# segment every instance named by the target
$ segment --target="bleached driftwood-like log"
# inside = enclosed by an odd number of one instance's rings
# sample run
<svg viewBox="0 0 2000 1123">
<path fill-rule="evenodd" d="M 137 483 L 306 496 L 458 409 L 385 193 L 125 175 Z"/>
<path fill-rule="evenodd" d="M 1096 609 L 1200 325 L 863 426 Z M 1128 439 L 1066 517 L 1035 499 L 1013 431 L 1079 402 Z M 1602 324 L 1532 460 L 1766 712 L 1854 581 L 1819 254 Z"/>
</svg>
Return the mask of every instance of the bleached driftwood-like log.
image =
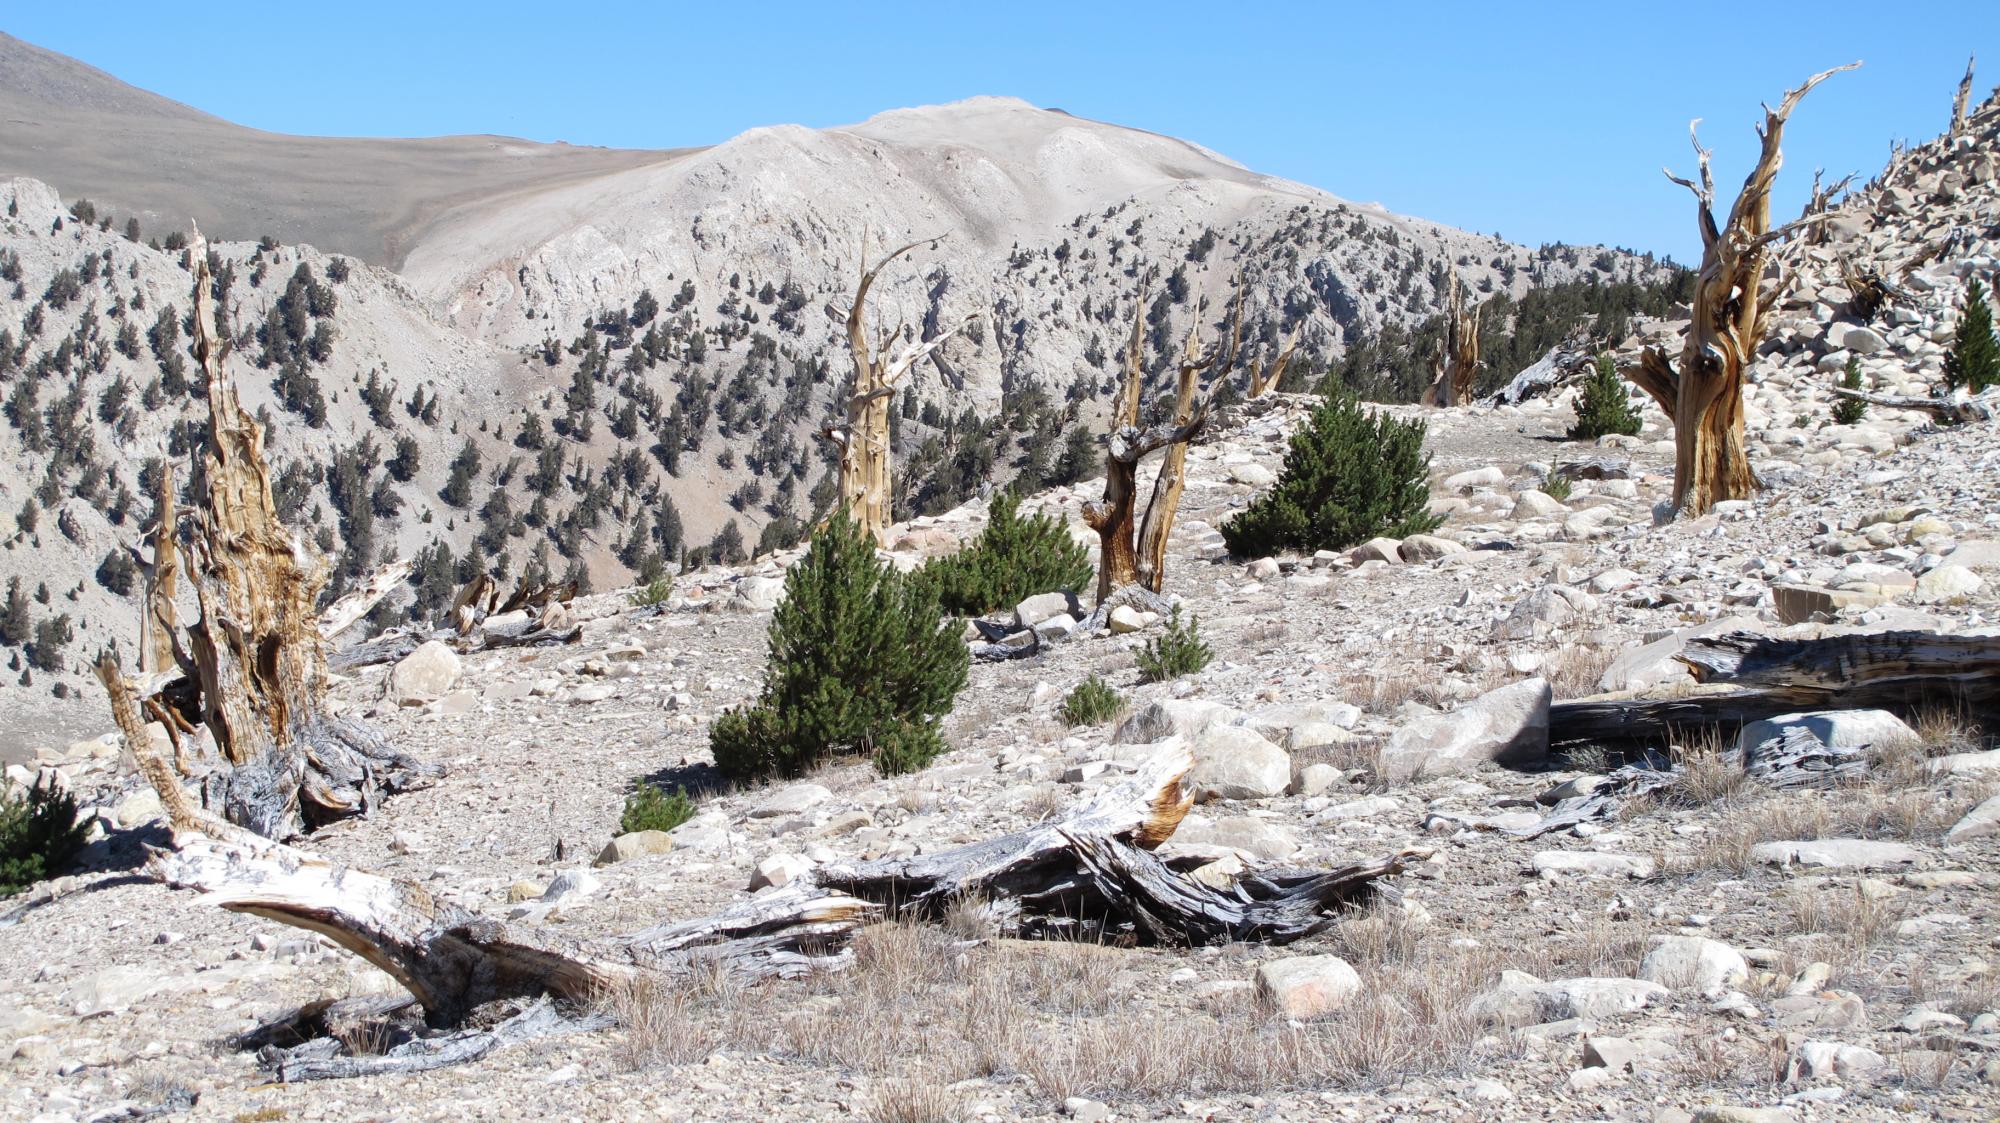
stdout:
<svg viewBox="0 0 2000 1123">
<path fill-rule="evenodd" d="M 1378 879 L 1401 872 L 1402 855 L 1320 871 L 1248 876 L 1235 891 L 1218 890 L 1173 872 L 1149 852 L 1173 834 L 1192 802 L 1192 752 L 1176 742 L 1063 818 L 995 839 L 916 858 L 826 866 L 784 889 L 751 898 L 716 916 L 659 926 L 611 940 L 582 941 L 534 925 L 499 922 L 435 897 L 420 885 L 333 863 L 285 845 L 240 836 L 223 841 L 193 833 L 201 824 L 176 819 L 175 849 L 154 855 L 148 871 L 169 885 L 203 891 L 223 907 L 318 932 L 388 972 L 415 996 L 433 1027 L 451 1027 L 482 1006 L 544 996 L 584 1005 L 640 978 L 721 969 L 741 979 L 791 976 L 843 964 L 852 935 L 866 922 L 886 916 L 937 919 L 956 900 L 981 899 L 1018 935 L 1059 933 L 1181 945 L 1250 939 L 1281 943 L 1302 938 L 1331 924 L 1335 908 L 1367 897 Z"/>
<path fill-rule="evenodd" d="M 322 639 L 331 641 L 364 619 L 382 599 L 408 578 L 414 564 L 409 559 L 403 559 L 391 563 L 377 570 L 353 590 L 332 603 L 320 615 L 318 625 Z"/>
<path fill-rule="evenodd" d="M 1831 386 L 1827 390 L 1833 394 L 1891 408 L 1921 411 L 1947 424 L 1968 424 L 2000 418 L 2000 393 L 1989 391 L 1976 396 L 1970 395 L 1930 398 L 1881 394 Z"/>
</svg>

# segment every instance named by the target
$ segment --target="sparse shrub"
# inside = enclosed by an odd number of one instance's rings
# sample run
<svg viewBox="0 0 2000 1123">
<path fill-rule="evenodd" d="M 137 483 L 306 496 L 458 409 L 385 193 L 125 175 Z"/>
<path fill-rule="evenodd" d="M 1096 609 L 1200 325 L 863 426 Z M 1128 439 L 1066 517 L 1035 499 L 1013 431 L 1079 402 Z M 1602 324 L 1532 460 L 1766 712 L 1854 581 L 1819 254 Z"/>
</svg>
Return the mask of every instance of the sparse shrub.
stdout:
<svg viewBox="0 0 2000 1123">
<path fill-rule="evenodd" d="M 97 569 L 95 576 L 100 585 L 115 595 L 122 597 L 130 594 L 134 587 L 137 575 L 137 568 L 130 555 L 115 545 L 106 555 Z"/>
<path fill-rule="evenodd" d="M 1094 575 L 1087 548 L 1073 538 L 1061 521 L 1045 514 L 1019 515 L 1019 498 L 1010 491 L 995 495 L 989 506 L 987 526 L 972 543 L 953 555 L 929 561 L 919 572 L 917 581 L 934 587 L 943 611 L 970 617 L 1011 607 L 1029 596 L 1059 590 L 1071 591 L 1088 587 Z"/>
<path fill-rule="evenodd" d="M 1838 396 L 1833 405 L 1831 413 L 1832 421 L 1840 425 L 1853 425 L 1861 421 L 1867 412 L 1868 403 L 1858 398 Z M 1844 389 L 1858 391 L 1862 389 L 1863 383 L 1858 356 L 1850 355 L 1845 365 L 1841 385 Z"/>
<path fill-rule="evenodd" d="M 1062 719 L 1067 726 L 1097 725 L 1115 718 L 1124 707 L 1124 700 L 1117 690 L 1093 673 L 1083 682 L 1071 690 L 1064 700 L 1060 713 Z"/>
<path fill-rule="evenodd" d="M 1426 427 L 1421 420 L 1402 422 L 1384 412 L 1369 413 L 1349 394 L 1337 393 L 1321 404 L 1291 440 L 1279 481 L 1220 529 L 1231 552 L 1241 557 L 1265 556 L 1284 550 L 1344 549 L 1380 535 L 1401 537 L 1433 530 L 1444 521 L 1427 510 L 1429 455 L 1422 450 Z"/>
<path fill-rule="evenodd" d="M 1567 434 L 1571 440 L 1594 440 L 1608 434 L 1632 436 L 1640 432 L 1642 423 L 1639 413 L 1632 405 L 1629 392 L 1623 379 L 1618 375 L 1615 363 L 1610 354 L 1599 354 L 1592 374 L 1585 382 L 1575 408 L 1577 420 Z"/>
<path fill-rule="evenodd" d="M 15 894 L 62 869 L 85 844 L 88 825 L 76 823 L 78 802 L 71 792 L 37 783 L 23 798 L 11 796 L 0 798 L 0 897 Z"/>
<path fill-rule="evenodd" d="M 1952 389 L 1964 388 L 1974 393 L 2000 383 L 2000 342 L 1995 339 L 1991 309 L 1987 302 L 1985 289 L 1975 278 L 1968 285 L 1964 306 L 1957 324 L 1951 349 L 1946 358 L 1944 369 L 1945 384 Z"/>
<path fill-rule="evenodd" d="M 822 760 L 841 755 L 871 754 L 885 774 L 919 768 L 944 749 L 937 725 L 966 681 L 970 655 L 956 633 L 943 627 L 934 592 L 876 558 L 873 542 L 844 514 L 835 514 L 787 576 L 785 598 L 775 612 L 768 635 L 768 668 L 763 693 L 755 703 L 723 713 L 711 727 L 711 748 L 720 770 L 737 780 L 799 775 Z"/>
<path fill-rule="evenodd" d="M 627 799 L 620 819 L 619 832 L 625 834 L 649 830 L 670 831 L 692 819 L 696 811 L 694 802 L 683 789 L 677 788 L 670 793 L 654 785 L 642 783 Z"/>
<path fill-rule="evenodd" d="M 628 597 L 629 603 L 636 607 L 649 607 L 666 603 L 672 595 L 672 582 L 664 577 L 652 581 L 645 585 L 634 590 Z"/>
<path fill-rule="evenodd" d="M 1213 659 L 1213 651 L 1201 639 L 1198 631 L 1199 616 L 1192 617 L 1185 626 L 1182 622 L 1180 608 L 1176 606 L 1162 634 L 1146 644 L 1136 658 L 1143 682 L 1161 682 L 1199 671 Z"/>
<path fill-rule="evenodd" d="M 1573 492 L 1571 482 L 1566 478 L 1552 473 L 1544 483 L 1541 489 L 1544 493 L 1559 502 L 1567 503 Z"/>
</svg>

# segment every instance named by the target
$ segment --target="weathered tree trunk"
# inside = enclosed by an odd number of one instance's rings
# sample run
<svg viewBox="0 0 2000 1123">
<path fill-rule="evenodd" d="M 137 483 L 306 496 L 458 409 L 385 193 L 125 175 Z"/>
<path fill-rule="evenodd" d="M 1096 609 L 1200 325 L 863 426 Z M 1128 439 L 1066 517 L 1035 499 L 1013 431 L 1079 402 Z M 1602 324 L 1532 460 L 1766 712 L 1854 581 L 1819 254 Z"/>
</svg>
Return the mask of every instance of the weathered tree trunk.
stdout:
<svg viewBox="0 0 2000 1123">
<path fill-rule="evenodd" d="M 865 300 L 880 270 L 905 253 L 923 245 L 936 245 L 936 239 L 914 242 L 893 251 L 872 266 L 867 265 L 867 238 L 864 232 L 862 248 L 862 273 L 844 323 L 854 367 L 853 383 L 839 420 L 829 422 L 819 434 L 839 449 L 839 491 L 842 508 L 878 544 L 882 543 L 891 520 L 892 462 L 889 421 L 896 385 L 912 368 L 977 319 L 977 314 L 970 314 L 928 340 L 910 342 L 891 361 L 882 353 L 905 334 L 905 324 L 877 340 L 871 350 L 865 320 Z"/>
<path fill-rule="evenodd" d="M 1952 120 L 1948 135 L 1954 140 L 1963 133 L 1966 123 L 1968 106 L 1973 84 L 1975 55 L 1969 55 L 1966 71 L 1957 88 L 1954 99 Z"/>
<path fill-rule="evenodd" d="M 1299 343 L 1299 334 L 1295 331 L 1286 335 L 1275 358 L 1260 368 L 1252 369 L 1247 397 L 1253 399 L 1259 397 L 1280 383 Z"/>
<path fill-rule="evenodd" d="M 162 672 L 178 667 L 185 656 L 178 655 L 176 639 L 178 625 L 174 602 L 177 582 L 178 560 L 174 542 L 176 516 L 172 465 L 162 460 L 156 502 L 156 518 L 150 558 L 146 563 L 145 603 L 141 618 L 140 671 L 149 673 Z"/>
<path fill-rule="evenodd" d="M 395 976 L 422 1004 L 432 1025 L 450 1026 L 486 1003 L 548 995 L 583 1004 L 643 976 L 681 976 L 718 965 L 740 979 L 786 977 L 844 964 L 850 938 L 865 922 L 888 915 L 937 920 L 956 901 L 979 899 L 1016 935 L 1059 934 L 1182 945 L 1253 939 L 1281 944 L 1309 936 L 1334 922 L 1336 908 L 1366 899 L 1378 879 L 1401 872 L 1404 854 L 1321 872 L 1251 874 L 1229 893 L 1179 875 L 1149 852 L 1172 835 L 1192 802 L 1192 752 L 1177 742 L 1060 820 L 989 841 L 909 859 L 828 866 L 782 890 L 752 898 L 709 918 L 658 926 L 609 941 L 585 942 L 529 925 L 497 922 L 436 898 L 417 884 L 330 863 L 293 848 L 245 836 L 201 837 L 205 826 L 183 803 L 168 808 L 176 826 L 175 849 L 154 855 L 148 870 L 168 885 L 204 891 L 223 907 L 319 932 Z"/>
<path fill-rule="evenodd" d="M 1122 433 L 1138 431 L 1144 351 L 1142 328 L 1149 277 L 1143 279 L 1135 296 L 1133 319 L 1124 353 L 1123 374 L 1117 403 L 1110 419 L 1103 496 L 1081 508 L 1085 522 L 1097 533 L 1100 543 L 1097 601 L 1101 603 L 1117 589 L 1137 582 L 1137 563 L 1134 523 L 1138 455 L 1120 456 L 1121 448 L 1113 448 Z"/>
<path fill-rule="evenodd" d="M 1471 401 L 1480 361 L 1478 326 L 1481 310 L 1477 305 L 1469 309 L 1462 306 L 1462 291 L 1456 270 L 1450 273 L 1445 306 L 1446 330 L 1439 355 L 1433 366 L 1434 380 L 1427 396 L 1431 404 L 1441 407 L 1464 405 Z"/>
<path fill-rule="evenodd" d="M 201 617 L 186 628 L 202 714 L 220 756 L 203 778 L 203 804 L 231 822 L 267 837 L 282 838 L 339 817 L 366 812 L 381 791 L 403 787 L 430 771 L 397 751 L 376 733 L 354 720 L 330 717 L 322 707 L 326 668 L 313 605 L 327 575 L 323 563 L 277 519 L 259 425 L 242 410 L 224 364 L 206 243 L 197 232 L 189 253 L 194 277 L 193 350 L 205 378 L 210 414 L 204 499 L 186 548 Z M 115 665 L 108 668 L 107 688 L 116 676 Z"/>
<path fill-rule="evenodd" d="M 1190 328 L 1179 363 L 1174 416 L 1167 422 L 1145 429 L 1139 427 L 1144 355 L 1142 328 L 1147 282 L 1142 282 L 1135 302 L 1134 319 L 1126 347 L 1121 395 L 1110 422 L 1103 498 L 1083 505 L 1083 519 L 1100 537 L 1100 553 L 1097 601 L 1101 605 L 1114 591 L 1136 583 L 1155 593 L 1163 589 L 1167 542 L 1184 488 L 1186 445 L 1200 433 L 1206 422 L 1211 394 L 1197 394 L 1202 374 L 1221 364 L 1210 383 L 1211 387 L 1226 378 L 1240 358 L 1245 296 L 1240 281 L 1225 328 L 1214 347 L 1203 349 L 1199 321 Z M 1145 456 L 1164 447 L 1168 450 L 1143 517 L 1138 517 L 1135 492 L 1138 466 Z M 1272 383 L 1281 374 L 1295 344 L 1287 343 L 1263 376 Z"/>
<path fill-rule="evenodd" d="M 1935 398 L 1889 395 L 1847 389 L 1830 385 L 1827 390 L 1836 395 L 1852 398 L 1887 407 L 1924 412 L 1946 424 L 1972 423 L 2000 416 L 2000 396 L 1990 392 L 1975 396 Z"/>
<path fill-rule="evenodd" d="M 1168 446 L 1162 459 L 1138 538 L 1136 576 L 1139 583 L 1152 592 L 1162 592 L 1168 541 L 1186 483 L 1186 441 L 1176 441 Z M 1195 394 L 1200 372 L 1215 359 L 1200 356 L 1198 332 L 1190 329 L 1178 373 L 1173 425 L 1188 431 L 1190 438 L 1197 432 Z"/>
<path fill-rule="evenodd" d="M 1626 376 L 1655 399 L 1675 425 L 1677 446 L 1674 505 L 1678 512 L 1699 516 L 1719 501 L 1749 498 L 1760 486 L 1749 463 L 1743 440 L 1742 389 L 1746 370 L 1762 340 L 1766 315 L 1779 287 L 1764 288 L 1769 245 L 1806 224 L 1824 220 L 1824 213 L 1772 230 L 1770 223 L 1770 193 L 1781 162 L 1780 146 L 1785 122 L 1802 97 L 1832 74 L 1855 68 L 1858 63 L 1818 73 L 1786 94 L 1777 110 L 1766 108 L 1760 156 L 1730 212 L 1726 226 L 1718 227 L 1713 213 L 1714 189 L 1709 153 L 1695 138 L 1699 183 L 1669 174 L 1667 178 L 1688 188 L 1698 198 L 1697 219 L 1704 247 L 1693 300 L 1692 317 L 1677 368 L 1658 348 L 1646 348 L 1639 366 Z"/>
</svg>

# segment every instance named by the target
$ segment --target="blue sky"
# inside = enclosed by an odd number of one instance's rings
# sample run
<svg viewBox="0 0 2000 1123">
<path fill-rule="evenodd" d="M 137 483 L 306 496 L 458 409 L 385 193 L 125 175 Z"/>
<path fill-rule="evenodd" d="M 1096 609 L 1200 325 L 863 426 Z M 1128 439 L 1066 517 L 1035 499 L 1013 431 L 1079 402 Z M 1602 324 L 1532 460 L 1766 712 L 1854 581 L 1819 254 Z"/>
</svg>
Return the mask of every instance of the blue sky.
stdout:
<svg viewBox="0 0 2000 1123">
<path fill-rule="evenodd" d="M 261 3 L 20 5 L 0 18 L 4 30 L 211 113 L 270 131 L 348 135 L 421 135 L 487 132 L 630 148 L 715 143 L 756 124 L 847 124 L 886 109 L 993 93 L 1194 140 L 1252 167 L 1396 210 L 1519 241 L 1604 242 L 1692 258 L 1697 247 L 1689 196 L 1658 169 L 1691 170 L 1686 123 L 1698 115 L 1724 189 L 1732 194 L 1755 151 L 1759 105 L 1816 70 L 1862 58 L 1862 70 L 1835 77 L 1805 101 L 1789 129 L 1776 210 L 1795 214 L 1815 166 L 1872 176 L 1895 138 L 1925 139 L 1942 130 L 1969 51 L 1986 57 L 1974 101 L 2000 83 L 2000 3 L 1600 4 L 1010 3 L 708 3 L 454 4 L 406 2 L 311 5 Z"/>
</svg>

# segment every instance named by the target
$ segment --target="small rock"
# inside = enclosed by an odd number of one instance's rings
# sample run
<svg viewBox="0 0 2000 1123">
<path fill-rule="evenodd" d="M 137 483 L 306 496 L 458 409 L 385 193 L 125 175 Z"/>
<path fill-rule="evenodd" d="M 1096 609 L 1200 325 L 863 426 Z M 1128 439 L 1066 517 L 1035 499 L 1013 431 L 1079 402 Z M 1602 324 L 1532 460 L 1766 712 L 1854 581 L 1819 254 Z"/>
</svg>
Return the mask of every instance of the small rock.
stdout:
<svg viewBox="0 0 2000 1123">
<path fill-rule="evenodd" d="M 1751 853 L 1752 860 L 1765 864 L 1836 869 L 1882 870 L 1917 864 L 1922 858 L 1921 851 L 1904 843 L 1857 839 L 1821 839 L 1814 840 L 1766 842 L 1753 847 Z"/>
<path fill-rule="evenodd" d="M 1948 845 L 1966 842 L 2000 833 L 2000 796 L 1994 796 L 1977 805 L 1957 822 L 1947 833 L 1945 840 Z"/>
<path fill-rule="evenodd" d="M 421 705 L 438 699 L 450 690 L 461 674 L 462 665 L 459 656 L 446 644 L 437 640 L 428 640 L 402 659 L 392 668 L 387 681 L 387 697 L 399 706 Z"/>
<path fill-rule="evenodd" d="M 1748 965 L 1742 954 L 1726 943 L 1702 937 L 1669 936 L 1658 939 L 1642 961 L 1636 977 L 1676 989 L 1693 988 L 1705 996 L 1716 997 L 1748 979 Z"/>
<path fill-rule="evenodd" d="M 1466 771 L 1488 762 L 1514 768 L 1542 763 L 1547 759 L 1551 689 L 1547 679 L 1532 678 L 1487 693 L 1454 711 L 1417 719 L 1398 729 L 1382 752 L 1382 768 L 1390 780 L 1405 781 L 1420 775 L 1433 776 Z"/>
<path fill-rule="evenodd" d="M 812 868 L 811 862 L 804 858 L 793 854 L 780 853 L 767 856 L 758 862 L 754 869 L 748 887 L 752 892 L 768 887 L 781 888 L 809 872 Z"/>
<path fill-rule="evenodd" d="M 614 839 L 601 851 L 594 864 L 600 866 L 612 864 L 643 856 L 666 853 L 673 847 L 673 839 L 664 831 L 648 830 L 623 834 Z"/>
<path fill-rule="evenodd" d="M 1947 563 L 1936 567 L 1917 578 L 1913 599 L 1919 604 L 1948 604 L 1977 593 L 1985 584 L 1984 579 L 1965 566 Z"/>
<path fill-rule="evenodd" d="M 1194 738 L 1195 765 L 1189 777 L 1200 800 L 1266 799 L 1284 794 L 1292 778 L 1291 758 L 1288 753 L 1249 728 L 1232 725 L 1211 725 Z"/>
<path fill-rule="evenodd" d="M 570 903 L 581 900 L 595 894 L 601 887 L 601 882 L 586 870 L 570 868 L 558 871 L 540 897 L 545 904 L 556 905 Z"/>
<path fill-rule="evenodd" d="M 1657 870 L 1657 862 L 1650 857 L 1608 852 L 1564 851 L 1547 851 L 1534 854 L 1531 867 L 1538 873 L 1583 873 L 1598 876 L 1620 876 L 1642 879 L 1652 877 Z"/>
<path fill-rule="evenodd" d="M 1258 968 L 1255 977 L 1256 995 L 1265 1007 L 1290 1018 L 1305 1019 L 1321 1016 L 1340 1008 L 1362 986 L 1358 974 L 1345 960 L 1332 954 L 1288 958 L 1266 963 Z"/>
</svg>

